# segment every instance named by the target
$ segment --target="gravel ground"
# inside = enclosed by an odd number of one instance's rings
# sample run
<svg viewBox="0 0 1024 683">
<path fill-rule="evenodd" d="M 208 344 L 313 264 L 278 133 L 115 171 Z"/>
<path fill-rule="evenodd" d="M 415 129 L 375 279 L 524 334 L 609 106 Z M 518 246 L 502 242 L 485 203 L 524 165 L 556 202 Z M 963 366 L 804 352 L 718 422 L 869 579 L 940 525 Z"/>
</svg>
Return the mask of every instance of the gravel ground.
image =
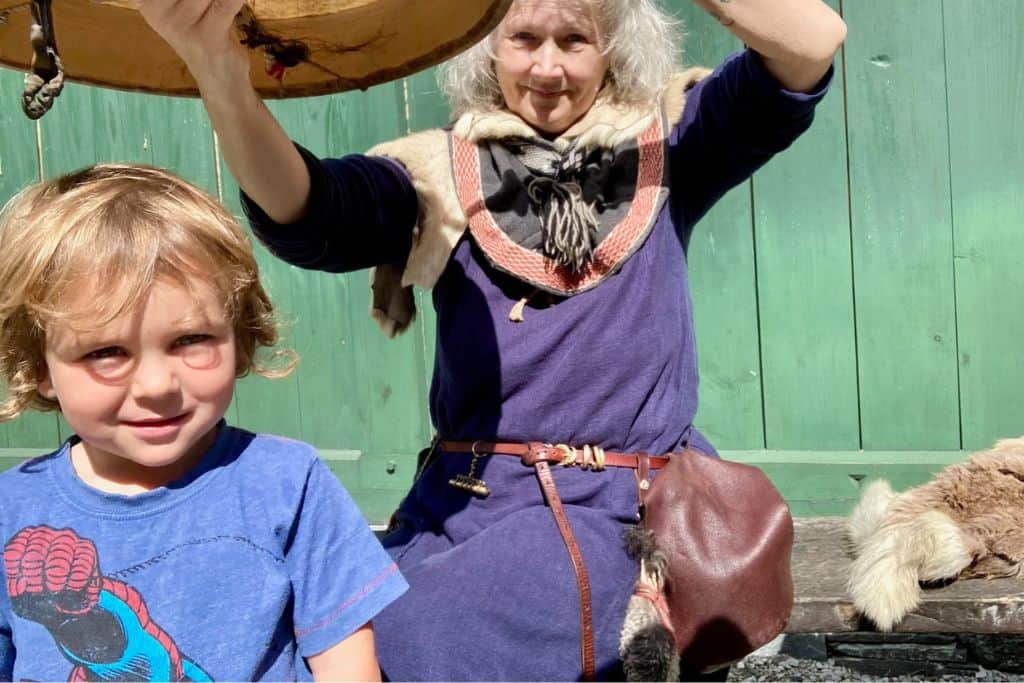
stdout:
<svg viewBox="0 0 1024 683">
<path fill-rule="evenodd" d="M 799 659 L 785 655 L 751 656 L 733 666 L 729 672 L 728 681 L 865 681 L 888 680 L 921 681 L 933 680 L 946 681 L 1024 681 L 1024 675 L 981 669 L 977 672 L 935 677 L 901 675 L 892 677 L 865 674 L 837 665 L 831 660 L 820 661 L 808 659 Z"/>
</svg>

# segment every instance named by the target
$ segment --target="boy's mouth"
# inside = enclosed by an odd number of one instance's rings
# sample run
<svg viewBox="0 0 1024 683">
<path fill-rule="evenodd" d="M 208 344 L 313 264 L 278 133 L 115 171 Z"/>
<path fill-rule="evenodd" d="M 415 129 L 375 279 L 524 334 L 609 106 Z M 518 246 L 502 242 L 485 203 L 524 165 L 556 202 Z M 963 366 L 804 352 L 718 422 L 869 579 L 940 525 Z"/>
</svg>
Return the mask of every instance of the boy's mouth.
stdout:
<svg viewBox="0 0 1024 683">
<path fill-rule="evenodd" d="M 188 412 L 171 417 L 163 418 L 150 418 L 139 420 L 123 420 L 122 423 L 127 426 L 131 427 L 147 429 L 154 429 L 166 427 L 176 426 L 184 422 L 188 415 Z"/>
</svg>

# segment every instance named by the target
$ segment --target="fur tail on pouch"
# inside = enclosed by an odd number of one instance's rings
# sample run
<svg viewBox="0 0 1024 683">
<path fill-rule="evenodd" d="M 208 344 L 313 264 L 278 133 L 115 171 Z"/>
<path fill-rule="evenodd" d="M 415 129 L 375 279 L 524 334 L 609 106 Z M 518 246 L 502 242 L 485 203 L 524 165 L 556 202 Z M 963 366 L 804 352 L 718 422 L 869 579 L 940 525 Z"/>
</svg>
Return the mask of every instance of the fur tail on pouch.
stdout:
<svg viewBox="0 0 1024 683">
<path fill-rule="evenodd" d="M 907 494 L 899 495 L 894 493 L 887 482 L 879 480 L 871 483 L 865 490 L 860 501 L 848 520 L 848 536 L 855 558 L 851 566 L 848 591 L 858 611 L 869 618 L 881 631 L 889 631 L 921 601 L 919 582 L 935 581 L 955 577 L 973 560 L 973 555 L 955 521 L 942 512 L 913 505 Z"/>
<path fill-rule="evenodd" d="M 627 548 L 631 555 L 640 562 L 640 572 L 634 593 L 629 600 L 620 640 L 619 651 L 627 681 L 678 681 L 680 676 L 680 663 L 674 635 L 668 622 L 667 606 L 664 601 L 665 558 L 657 548 L 654 535 L 639 524 L 628 532 L 625 539 Z"/>
</svg>

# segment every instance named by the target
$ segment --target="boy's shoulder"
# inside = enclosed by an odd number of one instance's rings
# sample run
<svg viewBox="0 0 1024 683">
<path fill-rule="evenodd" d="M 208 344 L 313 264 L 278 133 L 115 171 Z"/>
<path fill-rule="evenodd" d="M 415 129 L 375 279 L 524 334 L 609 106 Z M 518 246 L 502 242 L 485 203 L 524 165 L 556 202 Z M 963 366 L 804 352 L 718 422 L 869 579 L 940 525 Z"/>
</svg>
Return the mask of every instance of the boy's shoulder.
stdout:
<svg viewBox="0 0 1024 683">
<path fill-rule="evenodd" d="M 316 448 L 308 443 L 282 436 L 262 433 L 255 433 L 235 427 L 227 427 L 233 446 L 232 468 L 239 475 L 246 478 L 254 478 L 262 483 L 271 481 L 292 482 L 301 487 L 320 462 L 320 457 Z"/>
<path fill-rule="evenodd" d="M 278 435 L 252 432 L 238 427 L 227 426 L 233 437 L 234 441 L 242 446 L 241 451 L 245 454 L 245 459 L 251 462 L 264 462 L 293 469 L 307 467 L 317 461 L 319 457 L 317 449 L 312 445 L 302 441 Z"/>
<path fill-rule="evenodd" d="M 248 501 L 260 500 L 265 509 L 294 513 L 304 507 L 304 502 L 312 498 L 325 508 L 336 503 L 336 511 L 355 509 L 354 504 L 340 480 L 312 445 L 292 438 L 269 434 L 259 434 L 236 428 L 228 428 L 234 444 L 231 456 L 221 464 L 228 471 L 216 479 L 220 492 L 227 496 L 238 494 Z"/>
<path fill-rule="evenodd" d="M 6 540 L 7 532 L 18 520 L 44 514 L 53 507 L 56 490 L 53 469 L 66 454 L 66 444 L 58 450 L 24 460 L 0 472 L 0 537 L 0 541 Z"/>
<path fill-rule="evenodd" d="M 292 457 L 317 458 L 317 450 L 314 446 L 306 442 L 289 437 L 274 434 L 253 432 L 238 427 L 228 426 L 232 430 L 253 440 L 253 445 L 265 451 L 285 454 Z"/>
</svg>

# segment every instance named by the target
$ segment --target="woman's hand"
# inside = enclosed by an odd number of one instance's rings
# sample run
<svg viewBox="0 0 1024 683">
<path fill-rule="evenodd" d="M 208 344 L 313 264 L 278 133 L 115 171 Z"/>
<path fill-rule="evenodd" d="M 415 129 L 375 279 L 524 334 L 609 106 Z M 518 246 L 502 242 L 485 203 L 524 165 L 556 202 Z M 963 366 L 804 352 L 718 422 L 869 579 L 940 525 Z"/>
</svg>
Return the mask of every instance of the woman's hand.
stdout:
<svg viewBox="0 0 1024 683">
<path fill-rule="evenodd" d="M 205 96 L 210 89 L 250 84 L 248 51 L 241 45 L 233 27 L 234 18 L 243 4 L 243 0 L 138 0 L 138 8 L 144 19 L 171 47 L 183 59 Z"/>
</svg>

